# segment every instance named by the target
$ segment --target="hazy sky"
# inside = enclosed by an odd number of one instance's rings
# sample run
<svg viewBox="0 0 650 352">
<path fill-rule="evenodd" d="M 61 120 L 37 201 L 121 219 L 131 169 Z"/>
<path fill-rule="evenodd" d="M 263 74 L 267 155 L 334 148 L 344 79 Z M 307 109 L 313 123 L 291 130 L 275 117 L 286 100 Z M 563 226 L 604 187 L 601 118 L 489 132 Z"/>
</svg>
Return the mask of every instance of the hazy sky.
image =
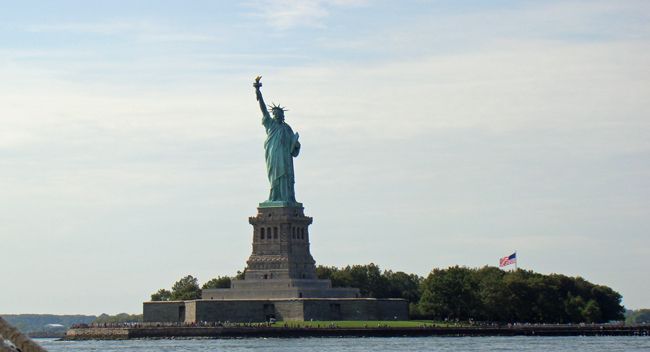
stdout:
<svg viewBox="0 0 650 352">
<path fill-rule="evenodd" d="M 191 273 L 202 282 L 243 269 L 251 250 L 252 227 L 247 222 L 268 194 L 263 147 L 265 135 L 251 82 L 262 73 L 266 100 L 288 106 L 287 121 L 301 136 L 302 150 L 295 162 L 297 197 L 314 221 L 311 230 L 312 252 L 318 264 L 337 265 L 376 263 L 381 267 L 426 275 L 434 267 L 498 265 L 498 258 L 518 250 L 519 267 L 545 273 L 578 275 L 621 292 L 626 308 L 650 308 L 650 62 L 650 1 L 304 1 L 0 1 L 0 313 L 138 313 L 150 294 Z"/>
</svg>

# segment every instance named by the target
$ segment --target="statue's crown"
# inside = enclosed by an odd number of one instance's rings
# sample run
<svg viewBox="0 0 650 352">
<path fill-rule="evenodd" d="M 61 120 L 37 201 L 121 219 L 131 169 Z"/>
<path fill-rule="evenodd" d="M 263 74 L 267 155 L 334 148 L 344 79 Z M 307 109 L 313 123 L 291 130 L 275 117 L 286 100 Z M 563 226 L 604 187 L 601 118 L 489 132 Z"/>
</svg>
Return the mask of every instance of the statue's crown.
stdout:
<svg viewBox="0 0 650 352">
<path fill-rule="evenodd" d="M 273 105 L 269 105 L 269 108 L 272 110 L 279 110 L 285 112 L 289 110 L 284 107 L 280 106 L 279 104 L 277 105 L 273 103 L 271 104 Z"/>
</svg>

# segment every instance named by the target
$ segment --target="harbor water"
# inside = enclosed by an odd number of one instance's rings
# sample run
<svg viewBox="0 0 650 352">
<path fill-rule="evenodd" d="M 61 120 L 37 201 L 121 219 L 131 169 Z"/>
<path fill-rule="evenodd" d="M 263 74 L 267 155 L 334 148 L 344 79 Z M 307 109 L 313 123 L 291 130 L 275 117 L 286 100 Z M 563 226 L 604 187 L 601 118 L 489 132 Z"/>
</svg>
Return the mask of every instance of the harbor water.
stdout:
<svg viewBox="0 0 650 352">
<path fill-rule="evenodd" d="M 111 341 L 60 341 L 52 339 L 41 339 L 37 341 L 51 352 L 75 351 L 80 352 L 91 351 L 116 352 L 139 351 L 226 352 L 262 351 L 267 352 L 303 352 L 308 351 L 333 352 L 419 351 L 452 352 L 472 351 L 497 352 L 515 351 L 520 352 L 588 352 L 598 351 L 620 352 L 650 351 L 650 336 L 615 336 L 571 337 L 409 337 L 387 338 L 293 338 L 289 339 L 273 338 L 229 339 L 152 339 Z"/>
</svg>

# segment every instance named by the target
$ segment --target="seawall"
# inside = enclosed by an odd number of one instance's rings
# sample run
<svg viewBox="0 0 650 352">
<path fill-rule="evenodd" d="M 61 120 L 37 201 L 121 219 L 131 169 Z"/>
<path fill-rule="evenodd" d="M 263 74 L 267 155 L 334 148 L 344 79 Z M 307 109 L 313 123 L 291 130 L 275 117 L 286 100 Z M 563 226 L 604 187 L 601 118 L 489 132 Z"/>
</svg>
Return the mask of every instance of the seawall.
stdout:
<svg viewBox="0 0 650 352">
<path fill-rule="evenodd" d="M 551 326 L 489 327 L 406 327 L 402 328 L 390 327 L 355 328 L 304 328 L 282 327 L 134 327 L 112 328 L 97 327 L 89 328 L 75 328 L 68 330 L 63 340 L 110 340 L 148 338 L 193 338 L 197 337 L 212 338 L 235 338 L 258 337 L 293 338 L 308 337 L 392 337 L 407 336 L 411 337 L 424 336 L 650 336 L 650 326 L 566 326 Z"/>
</svg>

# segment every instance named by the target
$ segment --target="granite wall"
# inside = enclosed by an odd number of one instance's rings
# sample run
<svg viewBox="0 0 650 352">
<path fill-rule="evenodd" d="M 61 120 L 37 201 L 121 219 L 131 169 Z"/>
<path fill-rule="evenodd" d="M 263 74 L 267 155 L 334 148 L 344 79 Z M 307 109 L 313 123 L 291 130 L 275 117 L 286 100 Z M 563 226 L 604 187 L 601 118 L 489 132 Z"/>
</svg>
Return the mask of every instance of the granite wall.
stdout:
<svg viewBox="0 0 650 352">
<path fill-rule="evenodd" d="M 293 321 L 316 320 L 324 321 L 337 320 L 408 320 L 408 301 L 401 299 L 374 299 L 370 298 L 354 299 L 311 299 L 246 300 L 197 300 L 181 302 L 145 302 L 144 307 L 144 322 L 184 322 L 188 323 L 197 322 L 262 322 L 274 318 L 281 321 Z"/>
<path fill-rule="evenodd" d="M 325 299 L 310 299 L 304 301 L 304 320 L 325 320 L 323 321 L 335 320 L 408 320 L 408 302 L 401 299 L 357 299 L 347 300 Z"/>
<path fill-rule="evenodd" d="M 159 301 L 155 302 L 145 302 L 143 305 L 143 322 L 179 322 L 186 321 L 187 309 L 185 306 L 186 302 L 185 301 Z M 193 301 L 186 301 L 191 302 Z"/>
</svg>

